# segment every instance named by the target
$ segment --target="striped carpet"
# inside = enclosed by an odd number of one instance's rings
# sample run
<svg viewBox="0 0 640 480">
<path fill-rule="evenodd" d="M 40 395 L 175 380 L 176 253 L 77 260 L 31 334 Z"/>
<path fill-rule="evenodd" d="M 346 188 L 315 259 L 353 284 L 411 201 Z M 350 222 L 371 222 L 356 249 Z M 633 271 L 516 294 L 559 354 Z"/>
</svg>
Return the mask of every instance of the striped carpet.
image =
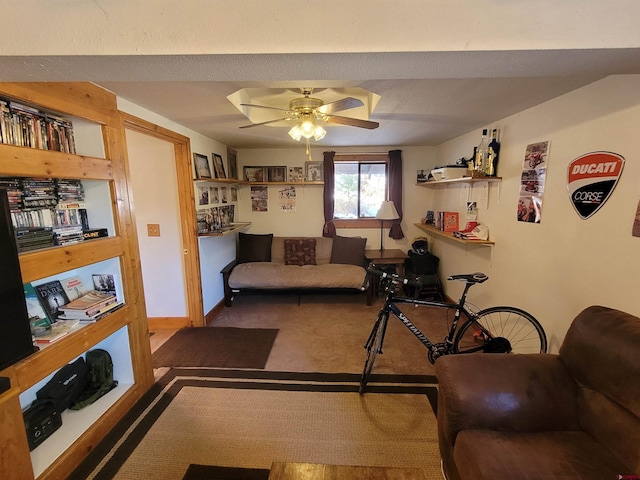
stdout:
<svg viewBox="0 0 640 480">
<path fill-rule="evenodd" d="M 365 395 L 357 395 L 359 375 L 339 373 L 298 373 L 220 369 L 174 368 L 167 372 L 77 469 L 70 479 L 182 479 L 190 464 L 257 469 L 268 469 L 273 461 L 422 468 L 433 479 L 442 479 L 437 441 L 435 406 L 437 395 L 434 377 L 426 375 L 373 375 Z"/>
</svg>

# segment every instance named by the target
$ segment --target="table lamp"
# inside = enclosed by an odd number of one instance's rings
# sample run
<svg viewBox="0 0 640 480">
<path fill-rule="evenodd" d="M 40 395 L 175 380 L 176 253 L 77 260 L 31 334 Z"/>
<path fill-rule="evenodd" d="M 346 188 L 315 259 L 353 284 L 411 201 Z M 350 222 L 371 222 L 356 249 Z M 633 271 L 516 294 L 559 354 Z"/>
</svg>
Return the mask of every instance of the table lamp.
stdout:
<svg viewBox="0 0 640 480">
<path fill-rule="evenodd" d="M 384 251 L 383 242 L 383 236 L 384 220 L 395 220 L 399 218 L 399 216 L 393 201 L 383 201 L 375 217 L 381 221 L 380 250 L 380 251 Z"/>
</svg>

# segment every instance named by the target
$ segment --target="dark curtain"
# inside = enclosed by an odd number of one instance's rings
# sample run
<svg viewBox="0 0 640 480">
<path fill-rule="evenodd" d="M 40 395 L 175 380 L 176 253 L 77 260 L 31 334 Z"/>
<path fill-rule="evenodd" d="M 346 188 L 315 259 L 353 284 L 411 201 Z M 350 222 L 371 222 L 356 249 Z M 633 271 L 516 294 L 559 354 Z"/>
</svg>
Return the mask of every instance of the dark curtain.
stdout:
<svg viewBox="0 0 640 480">
<path fill-rule="evenodd" d="M 324 217 L 325 221 L 323 229 L 323 237 L 336 237 L 336 229 L 333 222 L 334 210 L 334 189 L 335 185 L 334 166 L 334 162 L 335 152 L 324 152 L 323 172 L 324 188 L 324 194 L 323 198 L 324 208 Z"/>
<path fill-rule="evenodd" d="M 394 204 L 399 215 L 399 219 L 393 221 L 388 236 L 396 240 L 404 238 L 404 235 L 401 227 L 401 223 L 403 216 L 402 199 L 403 195 L 402 178 L 402 157 L 401 150 L 393 150 L 389 152 L 389 200 L 394 202 Z"/>
</svg>

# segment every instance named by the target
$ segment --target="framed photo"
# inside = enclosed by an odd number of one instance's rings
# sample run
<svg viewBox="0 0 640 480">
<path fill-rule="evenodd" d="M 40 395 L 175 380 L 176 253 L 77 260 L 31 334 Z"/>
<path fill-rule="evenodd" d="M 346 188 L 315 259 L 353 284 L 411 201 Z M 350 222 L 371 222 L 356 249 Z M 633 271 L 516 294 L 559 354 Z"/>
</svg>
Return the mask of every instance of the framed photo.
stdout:
<svg viewBox="0 0 640 480">
<path fill-rule="evenodd" d="M 219 202 L 219 191 L 218 187 L 210 187 L 209 194 L 209 203 L 212 205 L 217 205 Z"/>
<path fill-rule="evenodd" d="M 238 179 L 237 162 L 237 151 L 229 147 L 227 148 L 227 152 L 228 174 L 230 179 Z"/>
<path fill-rule="evenodd" d="M 216 178 L 223 179 L 227 178 L 226 177 L 226 176 L 223 163 L 222 158 L 220 155 L 213 153 L 212 154 L 213 161 L 215 173 Z"/>
<path fill-rule="evenodd" d="M 230 189 L 230 193 L 231 201 L 233 202 L 237 202 L 238 200 L 238 188 L 236 187 L 231 187 Z"/>
<path fill-rule="evenodd" d="M 266 171 L 265 167 L 261 167 L 245 166 L 244 169 L 244 180 L 250 182 L 266 182 Z"/>
<path fill-rule="evenodd" d="M 267 181 L 272 182 L 287 182 L 287 170 L 286 166 L 272 166 L 267 168 Z"/>
<path fill-rule="evenodd" d="M 196 176 L 197 179 L 206 178 L 212 178 L 211 171 L 208 158 L 206 155 L 199 154 L 197 153 L 193 153 Z"/>
<path fill-rule="evenodd" d="M 303 182 L 305 177 L 304 172 L 304 168 L 302 167 L 290 167 L 289 170 L 289 182 Z"/>
<path fill-rule="evenodd" d="M 319 161 L 312 161 L 310 162 L 305 162 L 306 180 L 312 182 L 323 182 L 323 162 Z"/>
<path fill-rule="evenodd" d="M 209 191 L 209 187 L 198 187 L 199 193 L 199 204 L 200 206 L 209 205 L 209 200 L 210 196 Z"/>
</svg>

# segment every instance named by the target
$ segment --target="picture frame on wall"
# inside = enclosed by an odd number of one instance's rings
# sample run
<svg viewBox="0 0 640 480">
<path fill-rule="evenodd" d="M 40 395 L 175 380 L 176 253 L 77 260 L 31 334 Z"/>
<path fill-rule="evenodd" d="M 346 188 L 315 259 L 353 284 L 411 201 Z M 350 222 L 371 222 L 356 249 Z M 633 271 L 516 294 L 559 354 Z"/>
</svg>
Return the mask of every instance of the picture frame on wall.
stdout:
<svg viewBox="0 0 640 480">
<path fill-rule="evenodd" d="M 266 171 L 265 167 L 245 166 L 243 171 L 244 175 L 244 180 L 248 182 L 266 182 Z"/>
<path fill-rule="evenodd" d="M 211 169 L 209 163 L 208 156 L 197 153 L 193 153 L 194 164 L 195 166 L 196 179 L 212 178 Z"/>
<path fill-rule="evenodd" d="M 304 172 L 304 168 L 302 167 L 290 167 L 289 170 L 289 182 L 295 182 L 293 183 L 303 182 L 305 178 Z"/>
<path fill-rule="evenodd" d="M 238 179 L 237 160 L 237 151 L 229 147 L 227 148 L 227 152 L 228 174 L 230 179 Z"/>
<path fill-rule="evenodd" d="M 267 181 L 272 182 L 287 182 L 287 166 L 271 166 L 267 168 Z"/>
<path fill-rule="evenodd" d="M 215 174 L 217 179 L 227 179 L 222 158 L 219 154 L 212 153 Z"/>
<path fill-rule="evenodd" d="M 323 176 L 323 162 L 319 161 L 312 161 L 308 162 L 305 162 L 305 166 L 306 180 L 310 182 L 320 182 L 324 181 Z"/>
</svg>

